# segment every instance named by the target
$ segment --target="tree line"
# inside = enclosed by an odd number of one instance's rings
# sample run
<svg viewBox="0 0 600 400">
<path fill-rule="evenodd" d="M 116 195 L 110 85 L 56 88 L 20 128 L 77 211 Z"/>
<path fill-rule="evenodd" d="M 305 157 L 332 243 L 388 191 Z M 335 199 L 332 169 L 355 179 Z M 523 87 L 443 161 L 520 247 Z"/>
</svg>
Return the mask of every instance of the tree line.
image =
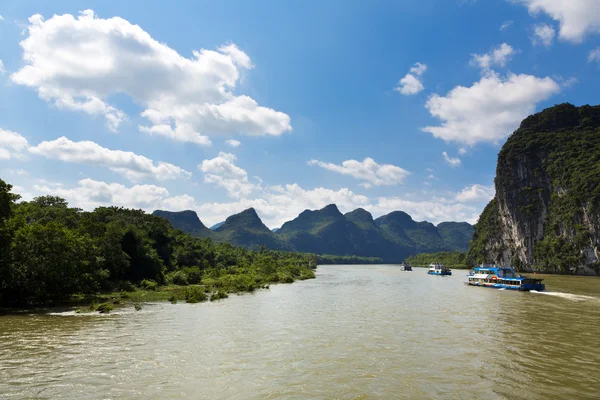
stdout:
<svg viewBox="0 0 600 400">
<path fill-rule="evenodd" d="M 222 294 L 229 292 L 250 291 L 272 282 L 292 282 L 297 279 L 313 278 L 317 262 L 314 255 L 269 250 L 264 247 L 257 251 L 251 251 L 225 243 L 215 244 L 209 239 L 196 238 L 173 228 L 166 219 L 148 214 L 144 211 L 117 207 L 100 207 L 90 211 L 70 207 L 64 199 L 54 196 L 39 196 L 30 201 L 20 201 L 21 197 L 12 191 L 12 186 L 0 178 L 0 306 L 36 305 L 66 299 L 77 294 L 83 294 L 127 290 L 134 286 L 153 289 L 162 285 L 200 285 Z"/>
</svg>

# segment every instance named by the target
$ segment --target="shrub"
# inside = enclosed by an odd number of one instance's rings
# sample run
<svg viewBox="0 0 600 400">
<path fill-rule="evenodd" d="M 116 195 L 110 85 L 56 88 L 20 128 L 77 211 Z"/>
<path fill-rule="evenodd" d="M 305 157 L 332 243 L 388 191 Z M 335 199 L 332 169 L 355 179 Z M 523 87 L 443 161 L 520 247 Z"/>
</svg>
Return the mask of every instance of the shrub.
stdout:
<svg viewBox="0 0 600 400">
<path fill-rule="evenodd" d="M 141 281 L 140 285 L 143 289 L 155 291 L 157 287 L 157 283 L 155 281 L 147 279 L 145 279 Z"/>
<path fill-rule="evenodd" d="M 187 303 L 195 303 L 202 302 L 208 300 L 208 298 L 201 287 L 197 286 L 191 286 L 187 288 L 186 288 L 184 292 L 184 296 Z"/>
<path fill-rule="evenodd" d="M 213 301 L 221 299 L 228 298 L 229 297 L 227 293 L 225 291 L 219 290 L 216 292 L 211 294 L 210 299 L 210 301 Z"/>
<path fill-rule="evenodd" d="M 185 273 L 187 274 L 187 280 L 189 284 L 198 284 L 201 282 L 202 278 L 202 274 L 201 270 L 197 267 L 191 267 L 185 269 Z"/>
<path fill-rule="evenodd" d="M 96 307 L 95 311 L 97 311 L 100 313 L 110 313 L 114 308 L 112 304 L 110 303 L 102 303 Z"/>
<path fill-rule="evenodd" d="M 167 277 L 167 282 L 183 286 L 188 285 L 188 278 L 186 274 L 182 271 L 177 271 L 170 273 Z"/>
</svg>

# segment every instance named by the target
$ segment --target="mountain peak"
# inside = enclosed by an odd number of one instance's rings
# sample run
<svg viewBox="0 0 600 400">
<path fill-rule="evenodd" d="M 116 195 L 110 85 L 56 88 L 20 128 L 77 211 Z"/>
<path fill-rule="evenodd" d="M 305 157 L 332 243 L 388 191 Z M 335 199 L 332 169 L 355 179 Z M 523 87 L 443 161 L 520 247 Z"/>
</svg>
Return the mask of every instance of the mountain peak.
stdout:
<svg viewBox="0 0 600 400">
<path fill-rule="evenodd" d="M 191 210 L 180 211 L 176 212 L 160 210 L 156 210 L 151 214 L 153 215 L 167 219 L 171 224 L 172 226 L 182 230 L 195 236 L 206 237 L 210 235 L 210 231 L 201 221 L 195 211 Z"/>
<path fill-rule="evenodd" d="M 249 208 L 239 213 L 230 216 L 224 221 L 226 222 L 215 230 L 218 232 L 223 231 L 229 229 L 233 226 L 254 229 L 265 230 L 269 230 L 264 224 L 256 212 L 254 208 Z"/>
<path fill-rule="evenodd" d="M 361 208 L 356 209 L 356 210 L 349 212 L 343 215 L 349 220 L 358 223 L 373 223 L 373 218 L 371 213 Z"/>
<path fill-rule="evenodd" d="M 330 204 L 319 210 L 317 210 L 321 213 L 327 215 L 336 216 L 340 216 L 342 215 L 338 208 L 335 204 Z"/>
</svg>

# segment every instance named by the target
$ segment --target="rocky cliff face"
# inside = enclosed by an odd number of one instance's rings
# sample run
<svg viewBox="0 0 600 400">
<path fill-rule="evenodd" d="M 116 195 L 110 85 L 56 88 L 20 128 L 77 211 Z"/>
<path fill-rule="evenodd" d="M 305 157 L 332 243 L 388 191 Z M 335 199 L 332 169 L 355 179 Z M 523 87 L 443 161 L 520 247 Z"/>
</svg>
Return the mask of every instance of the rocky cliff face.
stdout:
<svg viewBox="0 0 600 400">
<path fill-rule="evenodd" d="M 546 110 L 523 121 L 519 129 L 509 138 L 499 154 L 495 181 L 496 196 L 482 213 L 469 248 L 469 259 L 472 263 L 493 262 L 509 263 L 523 270 L 539 270 L 548 272 L 594 274 L 599 273 L 600 234 L 600 106 L 594 107 L 586 106 L 577 108 L 569 104 L 563 104 Z"/>
</svg>

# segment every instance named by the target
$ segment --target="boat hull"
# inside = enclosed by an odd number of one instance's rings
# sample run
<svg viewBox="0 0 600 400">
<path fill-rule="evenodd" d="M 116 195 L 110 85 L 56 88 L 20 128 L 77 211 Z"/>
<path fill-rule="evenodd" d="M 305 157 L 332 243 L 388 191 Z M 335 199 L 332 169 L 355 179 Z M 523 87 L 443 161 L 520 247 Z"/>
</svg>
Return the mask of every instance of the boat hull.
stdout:
<svg viewBox="0 0 600 400">
<path fill-rule="evenodd" d="M 452 275 L 452 272 L 450 271 L 428 271 L 428 274 L 433 275 L 437 275 L 441 276 L 448 275 Z"/>
<path fill-rule="evenodd" d="M 510 285 L 495 283 L 469 282 L 465 282 L 466 285 L 471 286 L 475 286 L 496 289 L 514 290 L 521 291 L 545 291 L 545 284 L 529 283 L 525 283 L 519 286 L 515 285 Z"/>
</svg>

